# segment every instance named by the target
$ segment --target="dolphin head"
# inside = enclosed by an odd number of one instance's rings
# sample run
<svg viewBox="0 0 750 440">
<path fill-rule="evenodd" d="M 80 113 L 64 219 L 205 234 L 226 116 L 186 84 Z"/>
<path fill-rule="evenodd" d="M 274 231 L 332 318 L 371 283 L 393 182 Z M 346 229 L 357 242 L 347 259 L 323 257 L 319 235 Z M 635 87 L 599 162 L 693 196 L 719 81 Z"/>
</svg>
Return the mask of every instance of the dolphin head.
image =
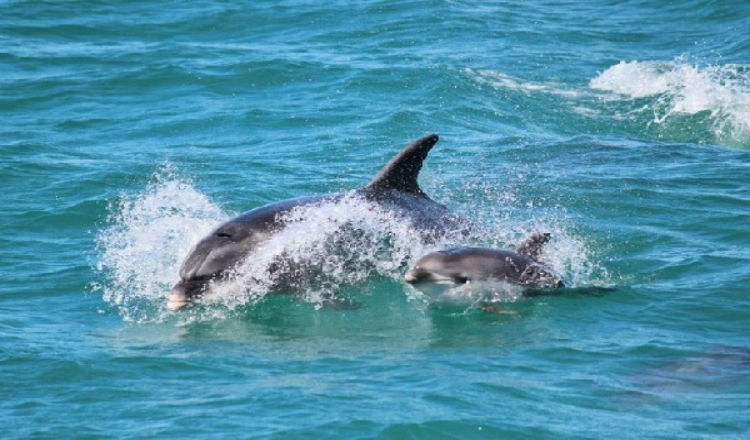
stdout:
<svg viewBox="0 0 750 440">
<path fill-rule="evenodd" d="M 437 283 L 446 284 L 450 283 L 459 284 L 464 284 L 469 281 L 470 275 L 464 266 L 450 257 L 450 253 L 443 251 L 438 251 L 426 255 L 419 259 L 413 267 L 407 271 L 404 277 L 406 282 L 410 284 L 433 283 Z"/>
<path fill-rule="evenodd" d="M 495 280 L 503 281 L 527 287 L 540 288 L 551 288 L 564 287 L 562 277 L 550 268 L 527 257 L 514 252 L 482 248 L 459 247 L 430 253 L 420 258 L 410 270 L 405 273 L 405 282 L 412 284 L 430 283 L 447 284 L 464 284 L 470 281 Z"/>
<path fill-rule="evenodd" d="M 254 231 L 244 225 L 242 221 L 234 220 L 222 225 L 195 245 L 182 264 L 180 271 L 180 280 L 173 288 L 168 299 L 168 308 L 174 312 L 193 304 L 209 291 L 211 281 L 226 279 L 231 274 L 233 269 L 246 258 L 257 242 Z"/>
</svg>

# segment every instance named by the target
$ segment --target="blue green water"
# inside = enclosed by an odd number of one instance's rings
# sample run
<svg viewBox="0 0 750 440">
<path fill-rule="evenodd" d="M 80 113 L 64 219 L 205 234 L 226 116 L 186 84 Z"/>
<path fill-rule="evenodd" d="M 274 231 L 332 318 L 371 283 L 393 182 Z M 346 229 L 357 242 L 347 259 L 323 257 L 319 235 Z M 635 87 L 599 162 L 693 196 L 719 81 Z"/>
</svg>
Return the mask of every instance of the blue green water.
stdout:
<svg viewBox="0 0 750 440">
<path fill-rule="evenodd" d="M 0 1 L 0 437 L 5 438 L 593 438 L 746 438 L 750 432 L 750 8 L 747 2 L 707 1 L 478 2 L 474 1 L 250 2 L 46 2 Z M 268 295 L 264 289 L 229 288 L 205 305 L 176 315 L 165 308 L 181 259 L 200 237 L 225 219 L 256 206 L 292 197 L 348 190 L 363 186 L 402 145 L 433 131 L 442 137 L 426 162 L 419 182 L 427 194 L 479 225 L 470 243 L 508 248 L 536 230 L 553 232 L 545 257 L 573 286 L 556 296 L 500 299 L 510 314 L 488 314 L 471 305 L 433 301 L 401 282 L 406 266 L 427 251 L 454 243 L 419 244 L 404 225 L 350 201 L 323 206 L 275 241 L 276 250 L 328 262 L 327 279 L 294 296 Z M 343 259 L 328 254 L 320 239 L 351 223 L 374 236 L 389 236 L 390 248 L 347 248 Z M 353 299 L 361 308 L 321 307 L 320 297 L 332 294 Z"/>
</svg>

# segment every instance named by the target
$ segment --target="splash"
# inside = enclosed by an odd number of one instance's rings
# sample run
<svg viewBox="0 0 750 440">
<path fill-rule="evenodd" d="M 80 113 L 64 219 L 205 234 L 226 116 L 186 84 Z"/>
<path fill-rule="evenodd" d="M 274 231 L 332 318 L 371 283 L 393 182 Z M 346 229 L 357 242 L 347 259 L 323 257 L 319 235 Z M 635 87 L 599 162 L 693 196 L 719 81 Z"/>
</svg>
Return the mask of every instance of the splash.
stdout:
<svg viewBox="0 0 750 440">
<path fill-rule="evenodd" d="M 236 270 L 231 280 L 214 286 L 214 294 L 206 299 L 211 303 L 218 303 L 231 308 L 260 299 L 273 290 L 294 292 L 319 307 L 327 301 L 343 299 L 337 296 L 343 286 L 359 284 L 374 276 L 399 279 L 407 263 L 424 250 L 425 244 L 419 239 L 420 235 L 410 220 L 365 199 L 353 192 L 333 200 L 297 207 L 283 217 L 287 226 L 257 248 Z"/>
<path fill-rule="evenodd" d="M 679 58 L 671 62 L 649 61 L 623 61 L 609 68 L 591 80 L 589 85 L 593 89 L 617 93 L 616 99 L 636 100 L 652 98 L 636 112 L 653 112 L 653 118 L 650 123 L 663 124 L 681 117 L 707 113 L 710 119 L 710 128 L 718 141 L 750 145 L 750 67 L 743 65 L 733 64 L 703 67 L 688 63 Z"/>
<path fill-rule="evenodd" d="M 313 205 L 299 206 L 285 214 L 286 227 L 264 242 L 235 270 L 230 278 L 212 286 L 212 294 L 205 297 L 203 306 L 179 314 L 182 321 L 222 318 L 241 307 L 253 304 L 272 292 L 292 292 L 318 307 L 329 301 L 347 300 L 339 296 L 346 286 L 355 286 L 355 290 L 364 291 L 373 279 L 388 278 L 400 281 L 404 271 L 426 253 L 452 246 L 466 244 L 511 248 L 531 233 L 544 230 L 554 235 L 545 252 L 545 261 L 564 276 L 571 287 L 602 278 L 601 267 L 594 262 L 584 240 L 572 233 L 560 215 L 554 215 L 543 221 L 538 219 L 519 220 L 507 209 L 499 218 L 487 217 L 470 237 L 449 234 L 425 243 L 409 219 L 351 192 Z M 137 322 L 161 321 L 175 315 L 166 310 L 166 299 L 172 286 L 177 282 L 180 264 L 193 245 L 230 216 L 168 165 L 159 170 L 144 191 L 131 195 L 124 195 L 119 202 L 112 205 L 107 224 L 96 237 L 99 259 L 96 267 L 104 279 L 99 286 L 105 300 L 115 308 L 125 320 Z M 466 188 L 466 197 L 476 192 Z M 516 300 L 517 294 L 503 300 Z M 472 200 L 482 205 L 482 200 Z"/>
<path fill-rule="evenodd" d="M 183 258 L 195 243 L 218 224 L 229 217 L 226 213 L 203 194 L 196 190 L 188 179 L 180 178 L 173 166 L 167 165 L 156 172 L 151 182 L 143 192 L 130 196 L 124 195 L 119 202 L 110 206 L 111 213 L 107 220 L 108 225 L 97 234 L 96 241 L 99 257 L 96 268 L 106 279 L 99 287 L 102 291 L 104 300 L 115 306 L 126 320 L 141 321 L 152 316 L 165 314 L 164 299 L 171 286 L 178 280 L 178 271 Z"/>
</svg>

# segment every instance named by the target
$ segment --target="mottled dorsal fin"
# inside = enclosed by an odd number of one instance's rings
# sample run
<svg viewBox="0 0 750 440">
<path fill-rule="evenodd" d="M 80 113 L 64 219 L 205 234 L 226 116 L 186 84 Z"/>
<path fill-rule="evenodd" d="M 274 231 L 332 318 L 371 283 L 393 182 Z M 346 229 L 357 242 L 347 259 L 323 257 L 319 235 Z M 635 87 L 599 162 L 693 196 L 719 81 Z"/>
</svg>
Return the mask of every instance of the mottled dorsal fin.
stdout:
<svg viewBox="0 0 750 440">
<path fill-rule="evenodd" d="M 551 237 L 551 233 L 535 233 L 520 244 L 516 250 L 519 254 L 524 255 L 538 262 L 545 244 L 549 242 Z"/>
<path fill-rule="evenodd" d="M 373 189 L 388 188 L 425 196 L 424 192 L 419 188 L 417 180 L 423 162 L 427 156 L 430 150 L 438 142 L 438 135 L 432 134 L 416 141 L 407 146 L 387 163 L 371 181 L 367 186 L 368 189 Z"/>
</svg>

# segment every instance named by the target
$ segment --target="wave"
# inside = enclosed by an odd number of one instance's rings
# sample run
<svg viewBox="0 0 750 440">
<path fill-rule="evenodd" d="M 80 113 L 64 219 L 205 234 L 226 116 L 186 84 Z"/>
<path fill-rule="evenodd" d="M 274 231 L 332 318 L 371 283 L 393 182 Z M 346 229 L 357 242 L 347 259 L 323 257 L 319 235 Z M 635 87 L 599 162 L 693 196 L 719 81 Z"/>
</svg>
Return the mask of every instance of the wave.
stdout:
<svg viewBox="0 0 750 440">
<path fill-rule="evenodd" d="M 750 66 L 735 64 L 702 67 L 679 58 L 672 61 L 622 61 L 608 68 L 587 82 L 586 87 L 555 81 L 531 81 L 492 70 L 463 69 L 463 73 L 479 84 L 489 86 L 497 90 L 514 92 L 503 96 L 515 115 L 524 117 L 526 125 L 548 124 L 564 131 L 617 133 L 624 136 L 655 137 L 661 140 L 719 144 L 724 145 L 750 147 Z"/>
<path fill-rule="evenodd" d="M 669 62 L 657 61 L 622 61 L 610 67 L 591 80 L 589 84 L 592 89 L 615 93 L 614 99 L 636 100 L 643 98 L 650 98 L 639 111 L 654 113 L 651 123 L 664 124 L 683 115 L 696 115 L 706 112 L 712 121 L 710 125 L 716 140 L 746 145 L 750 143 L 750 66 L 734 64 L 702 67 L 679 60 Z"/>
<path fill-rule="evenodd" d="M 230 280 L 215 284 L 202 306 L 181 314 L 179 319 L 196 320 L 222 318 L 241 307 L 258 301 L 279 287 L 318 307 L 330 300 L 344 299 L 339 295 L 348 285 L 366 291 L 367 280 L 392 279 L 400 282 L 403 272 L 420 257 L 429 252 L 458 244 L 474 244 L 501 247 L 512 247 L 525 236 L 542 229 L 553 233 L 554 240 L 548 246 L 548 263 L 565 276 L 571 285 L 589 284 L 601 275 L 601 269 L 594 261 L 584 240 L 569 232 L 564 220 L 556 218 L 515 221 L 507 217 L 486 221 L 469 237 L 446 236 L 435 242 L 426 243 L 419 240 L 412 224 L 406 219 L 352 193 L 315 205 L 298 207 L 287 214 L 286 227 L 256 249 L 234 273 Z M 145 189 L 137 194 L 123 195 L 120 201 L 111 205 L 109 219 L 96 236 L 99 259 L 95 266 L 101 278 L 93 287 L 127 321 L 139 322 L 162 321 L 174 316 L 166 309 L 166 299 L 172 286 L 177 282 L 180 264 L 192 246 L 230 215 L 195 188 L 190 180 L 179 176 L 174 167 L 166 166 L 157 171 Z M 408 298 L 419 300 L 413 291 L 404 289 Z"/>
</svg>

